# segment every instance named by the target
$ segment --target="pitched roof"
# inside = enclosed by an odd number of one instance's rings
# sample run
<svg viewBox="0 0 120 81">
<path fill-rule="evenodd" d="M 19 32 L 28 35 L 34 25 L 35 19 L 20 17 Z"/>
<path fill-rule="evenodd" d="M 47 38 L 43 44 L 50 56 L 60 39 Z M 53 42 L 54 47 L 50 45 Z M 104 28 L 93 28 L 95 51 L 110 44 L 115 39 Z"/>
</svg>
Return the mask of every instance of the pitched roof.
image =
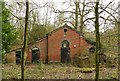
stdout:
<svg viewBox="0 0 120 81">
<path fill-rule="evenodd" d="M 50 32 L 46 34 L 46 36 L 37 40 L 34 42 L 29 43 L 29 45 L 40 41 L 46 38 L 46 37 L 59 30 L 66 27 L 74 31 L 80 35 L 81 37 L 82 35 L 80 32 L 73 28 L 69 26 L 65 23 L 66 24 L 62 26 L 58 28 L 57 28 Z"/>
<path fill-rule="evenodd" d="M 57 28 L 46 35 L 49 35 L 56 31 L 57 31 L 65 27 L 66 27 L 74 31 L 80 35 L 82 36 L 82 34 L 77 30 L 76 29 L 69 26 L 65 23 L 66 24 L 62 26 L 58 28 Z"/>
<path fill-rule="evenodd" d="M 50 32 L 46 34 L 46 36 L 37 40 L 34 42 L 29 43 L 28 45 L 29 45 L 36 43 L 43 40 L 44 39 L 48 36 L 57 31 L 65 27 L 66 27 L 74 31 L 84 38 L 85 41 L 92 45 L 95 45 L 93 43 L 94 41 L 91 42 L 91 39 L 90 41 L 88 40 L 77 30 L 76 29 L 69 26 L 65 23 L 66 24 L 62 26 L 58 28 L 57 28 Z M 14 49 L 12 50 L 8 52 L 8 53 L 12 51 L 19 50 L 17 49 L 22 49 L 22 47 L 18 47 L 20 48 Z M 30 46 L 28 46 L 28 47 L 29 47 Z"/>
<path fill-rule="evenodd" d="M 52 31 L 48 33 L 47 34 L 46 36 L 34 42 L 37 42 L 45 38 L 55 32 L 61 29 L 66 27 L 74 31 L 80 35 L 78 36 L 82 36 L 85 41 L 90 44 L 95 46 L 95 41 L 89 39 L 84 36 L 82 35 L 84 34 L 82 34 L 77 30 L 76 29 L 69 26 L 65 23 L 66 24 L 62 26 L 58 28 L 57 28 Z"/>
</svg>

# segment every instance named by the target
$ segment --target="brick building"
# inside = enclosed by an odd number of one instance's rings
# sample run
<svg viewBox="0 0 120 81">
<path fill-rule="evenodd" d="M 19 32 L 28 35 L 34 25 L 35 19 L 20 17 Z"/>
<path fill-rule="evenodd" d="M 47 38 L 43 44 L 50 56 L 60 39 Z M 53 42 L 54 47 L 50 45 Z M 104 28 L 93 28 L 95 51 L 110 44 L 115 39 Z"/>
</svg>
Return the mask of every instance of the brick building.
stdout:
<svg viewBox="0 0 120 81">
<path fill-rule="evenodd" d="M 79 53 L 84 49 L 88 49 L 92 47 L 92 45 L 86 41 L 82 35 L 76 30 L 65 24 L 65 25 L 61 27 L 54 30 L 48 34 L 47 35 L 47 36 L 39 40 L 34 43 L 29 44 L 28 46 L 27 53 L 27 57 L 26 61 L 29 62 L 34 62 L 39 60 L 42 61 L 50 61 L 48 62 L 52 61 L 56 61 L 67 62 L 71 61 L 74 56 L 75 55 Z M 6 55 L 7 62 L 13 62 L 15 63 L 20 61 L 21 56 L 20 53 L 21 55 L 21 50 L 19 49 L 15 49 L 17 50 L 13 50 L 7 54 L 6 53 L 7 57 Z"/>
</svg>

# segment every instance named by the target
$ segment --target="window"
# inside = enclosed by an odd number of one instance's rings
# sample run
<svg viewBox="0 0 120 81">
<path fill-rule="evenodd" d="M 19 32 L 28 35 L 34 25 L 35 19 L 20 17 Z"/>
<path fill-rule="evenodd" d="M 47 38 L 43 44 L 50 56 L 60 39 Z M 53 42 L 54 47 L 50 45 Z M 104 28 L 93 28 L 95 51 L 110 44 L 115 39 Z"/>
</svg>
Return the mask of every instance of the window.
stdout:
<svg viewBox="0 0 120 81">
<path fill-rule="evenodd" d="M 89 53 L 95 53 L 95 47 L 91 47 L 89 50 Z"/>
<path fill-rule="evenodd" d="M 16 51 L 16 63 L 20 63 L 21 61 L 21 56 L 22 50 L 20 49 Z"/>
<path fill-rule="evenodd" d="M 39 60 L 39 55 L 40 51 L 39 53 L 39 48 L 35 47 L 33 48 L 32 49 L 32 62 L 38 62 Z"/>
<path fill-rule="evenodd" d="M 67 29 L 64 29 L 65 34 L 67 31 Z"/>
<path fill-rule="evenodd" d="M 69 42 L 66 40 L 65 39 L 62 43 L 62 47 L 64 48 L 69 47 Z"/>
</svg>

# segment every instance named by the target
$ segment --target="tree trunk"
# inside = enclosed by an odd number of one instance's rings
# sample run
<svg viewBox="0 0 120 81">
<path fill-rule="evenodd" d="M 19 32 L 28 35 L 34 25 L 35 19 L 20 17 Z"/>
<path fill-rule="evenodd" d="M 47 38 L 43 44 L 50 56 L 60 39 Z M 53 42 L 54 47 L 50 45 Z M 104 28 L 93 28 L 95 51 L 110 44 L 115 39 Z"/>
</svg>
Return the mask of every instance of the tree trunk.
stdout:
<svg viewBox="0 0 120 81">
<path fill-rule="evenodd" d="M 120 79 L 120 19 L 118 22 L 118 79 Z"/>
<path fill-rule="evenodd" d="M 79 2 L 76 0 L 75 5 L 76 9 L 75 10 L 75 29 L 78 29 L 78 12 L 79 6 Z"/>
<path fill-rule="evenodd" d="M 118 23 L 117 21 L 118 29 L 118 79 L 120 79 L 120 14 L 118 14 Z M 118 13 L 120 13 L 120 2 L 119 0 L 118 7 Z"/>
<path fill-rule="evenodd" d="M 85 0 L 83 0 L 83 6 L 80 19 L 80 31 L 82 35 L 83 33 L 83 28 L 84 22 L 83 21 L 85 9 Z"/>
<path fill-rule="evenodd" d="M 98 81 L 99 79 L 99 62 L 100 48 L 100 40 L 99 27 L 99 15 L 98 10 L 99 10 L 98 6 L 99 4 L 99 0 L 96 1 L 95 12 L 95 25 L 96 39 L 96 57 L 95 62 L 96 60 L 96 64 L 95 73 L 96 71 L 95 77 L 95 81 Z"/>
<path fill-rule="evenodd" d="M 21 80 L 24 81 L 25 67 L 25 62 L 27 54 L 26 51 L 27 53 L 27 36 L 28 22 L 28 17 L 29 7 L 29 3 L 30 2 L 26 1 L 26 13 L 25 20 L 25 24 L 24 37 L 24 42 L 22 52 L 21 66 Z"/>
</svg>

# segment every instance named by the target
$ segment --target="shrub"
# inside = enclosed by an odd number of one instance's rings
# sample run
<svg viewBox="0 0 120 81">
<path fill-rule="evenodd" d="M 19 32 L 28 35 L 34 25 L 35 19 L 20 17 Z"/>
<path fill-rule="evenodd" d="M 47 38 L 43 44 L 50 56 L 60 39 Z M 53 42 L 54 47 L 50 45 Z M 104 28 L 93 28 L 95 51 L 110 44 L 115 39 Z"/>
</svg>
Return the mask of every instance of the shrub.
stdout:
<svg viewBox="0 0 120 81">
<path fill-rule="evenodd" d="M 82 73 L 91 73 L 96 69 L 94 68 L 81 68 L 80 71 Z"/>
<path fill-rule="evenodd" d="M 40 69 L 42 71 L 43 70 L 45 66 L 42 61 L 39 61 L 38 65 L 38 69 Z"/>
<path fill-rule="evenodd" d="M 83 51 L 81 51 L 75 55 L 72 59 L 74 59 L 72 61 L 73 65 L 80 67 L 93 67 L 93 64 L 95 64 L 95 59 L 94 61 L 95 57 L 94 59 L 95 55 L 94 54 L 90 54 L 88 48 L 83 47 L 81 50 Z"/>
</svg>

